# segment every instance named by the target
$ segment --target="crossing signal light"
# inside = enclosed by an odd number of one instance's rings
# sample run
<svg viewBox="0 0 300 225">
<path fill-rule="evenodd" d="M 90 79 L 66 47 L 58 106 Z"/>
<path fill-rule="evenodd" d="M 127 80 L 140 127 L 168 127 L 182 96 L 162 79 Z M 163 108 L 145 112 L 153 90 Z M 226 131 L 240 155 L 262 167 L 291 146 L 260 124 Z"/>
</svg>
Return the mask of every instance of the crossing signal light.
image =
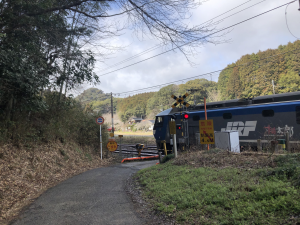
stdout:
<svg viewBox="0 0 300 225">
<path fill-rule="evenodd" d="M 176 125 L 176 127 L 179 131 L 180 130 L 182 129 L 181 125 Z"/>
<path fill-rule="evenodd" d="M 189 117 L 189 115 L 187 114 L 185 114 L 183 115 L 184 119 L 188 119 Z"/>
</svg>

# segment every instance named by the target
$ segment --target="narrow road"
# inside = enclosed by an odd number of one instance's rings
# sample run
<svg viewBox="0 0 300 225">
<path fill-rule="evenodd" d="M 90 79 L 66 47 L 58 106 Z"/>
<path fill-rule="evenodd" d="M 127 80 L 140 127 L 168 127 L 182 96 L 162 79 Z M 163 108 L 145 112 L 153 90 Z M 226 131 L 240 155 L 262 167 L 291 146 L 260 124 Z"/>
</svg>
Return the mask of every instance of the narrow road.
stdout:
<svg viewBox="0 0 300 225">
<path fill-rule="evenodd" d="M 135 162 L 94 169 L 73 177 L 48 190 L 43 194 L 22 214 L 18 220 L 12 223 L 15 225 L 55 225 L 83 225 L 87 224 L 90 225 L 95 224 L 100 225 L 126 225 L 141 225 L 145 222 L 136 215 L 133 204 L 125 191 L 125 183 L 127 179 L 131 174 L 136 172 L 141 169 L 155 165 L 158 160 L 152 161 Z"/>
</svg>

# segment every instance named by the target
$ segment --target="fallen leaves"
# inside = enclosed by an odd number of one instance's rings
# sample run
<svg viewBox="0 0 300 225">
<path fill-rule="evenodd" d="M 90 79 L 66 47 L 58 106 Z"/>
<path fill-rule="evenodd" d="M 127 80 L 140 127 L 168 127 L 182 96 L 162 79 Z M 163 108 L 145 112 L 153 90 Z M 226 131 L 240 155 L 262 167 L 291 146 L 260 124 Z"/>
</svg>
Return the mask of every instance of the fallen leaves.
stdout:
<svg viewBox="0 0 300 225">
<path fill-rule="evenodd" d="M 269 154 L 264 154 L 252 152 L 234 153 L 229 152 L 224 150 L 211 150 L 209 151 L 205 150 L 199 151 L 194 149 L 193 151 L 180 154 L 180 157 L 176 158 L 172 163 L 175 165 L 190 165 L 195 168 L 200 167 L 206 167 L 221 168 L 234 167 L 244 169 L 274 167 L 273 157 L 269 158 Z M 276 157 L 276 155 L 273 156 Z"/>
<path fill-rule="evenodd" d="M 22 208 L 30 203 L 43 192 L 49 188 L 70 177 L 90 169 L 107 165 L 111 163 L 113 159 L 105 159 L 101 160 L 99 156 L 95 152 L 90 149 L 85 148 L 81 148 L 72 144 L 51 143 L 53 144 L 34 146 L 30 148 L 22 146 L 18 148 L 9 144 L 0 147 L 0 224 L 6 224 L 17 215 Z M 75 152 L 75 148 L 81 150 Z M 60 154 L 63 151 L 65 155 Z"/>
</svg>

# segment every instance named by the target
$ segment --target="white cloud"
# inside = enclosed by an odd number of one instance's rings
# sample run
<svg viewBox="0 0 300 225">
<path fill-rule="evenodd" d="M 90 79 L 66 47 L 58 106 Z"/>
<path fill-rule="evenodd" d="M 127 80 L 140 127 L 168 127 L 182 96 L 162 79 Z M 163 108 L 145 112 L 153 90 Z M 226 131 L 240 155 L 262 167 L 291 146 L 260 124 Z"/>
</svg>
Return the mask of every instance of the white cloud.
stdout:
<svg viewBox="0 0 300 225">
<path fill-rule="evenodd" d="M 271 48 L 276 48 L 280 45 L 283 45 L 296 40 L 289 32 L 286 26 L 285 17 L 285 7 L 276 10 L 246 22 L 235 27 L 225 38 L 232 41 L 227 43 L 216 45 L 208 44 L 198 49 L 199 53 L 193 60 L 198 65 L 192 68 L 180 51 L 170 52 L 138 64 L 112 73 L 105 76 L 100 76 L 101 84 L 95 87 L 107 92 L 119 93 L 170 82 L 221 69 L 225 67 L 229 64 L 239 59 L 242 55 L 254 53 Z M 114 45 L 124 45 L 128 46 L 126 49 L 115 54 L 113 58 L 106 60 L 105 64 L 99 62 L 95 71 L 98 75 L 111 71 L 107 70 L 101 72 L 100 68 L 105 68 L 109 65 L 112 65 L 129 58 L 141 52 L 158 44 L 158 42 L 152 39 L 140 40 L 133 35 L 128 31 L 125 35 L 118 37 L 114 41 Z M 215 16 L 227 11 L 242 3 L 235 0 L 220 1 L 212 0 L 205 3 L 193 12 L 193 16 L 189 23 L 196 25 L 208 20 Z M 218 27 L 221 28 L 226 27 L 288 2 L 283 0 L 275 1 L 267 0 L 262 3 L 254 7 L 244 11 L 223 21 Z M 299 25 L 300 17 L 297 1 L 288 7 L 287 11 L 288 23 L 291 30 L 294 34 L 300 37 Z M 110 68 L 114 70 L 150 57 L 163 51 L 161 48 L 150 52 L 126 63 Z M 258 0 L 253 0 L 243 6 L 221 17 L 222 18 L 249 6 L 259 2 Z M 217 76 L 213 76 L 213 80 L 217 81 Z M 85 88 L 90 87 L 85 84 Z M 209 75 L 205 78 L 210 79 Z M 154 89 L 150 91 L 155 91 L 158 89 Z"/>
</svg>

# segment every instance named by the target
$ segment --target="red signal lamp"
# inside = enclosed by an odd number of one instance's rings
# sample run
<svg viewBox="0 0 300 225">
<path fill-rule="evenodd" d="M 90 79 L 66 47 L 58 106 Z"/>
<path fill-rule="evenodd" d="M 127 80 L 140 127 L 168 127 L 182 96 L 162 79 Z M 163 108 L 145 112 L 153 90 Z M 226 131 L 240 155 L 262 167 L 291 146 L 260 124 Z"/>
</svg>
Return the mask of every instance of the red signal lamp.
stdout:
<svg viewBox="0 0 300 225">
<path fill-rule="evenodd" d="M 187 114 L 185 114 L 183 115 L 184 119 L 188 119 L 189 117 L 189 115 Z"/>
<path fill-rule="evenodd" d="M 179 131 L 180 130 L 182 129 L 181 126 L 181 125 L 176 125 L 176 127 Z"/>
</svg>

